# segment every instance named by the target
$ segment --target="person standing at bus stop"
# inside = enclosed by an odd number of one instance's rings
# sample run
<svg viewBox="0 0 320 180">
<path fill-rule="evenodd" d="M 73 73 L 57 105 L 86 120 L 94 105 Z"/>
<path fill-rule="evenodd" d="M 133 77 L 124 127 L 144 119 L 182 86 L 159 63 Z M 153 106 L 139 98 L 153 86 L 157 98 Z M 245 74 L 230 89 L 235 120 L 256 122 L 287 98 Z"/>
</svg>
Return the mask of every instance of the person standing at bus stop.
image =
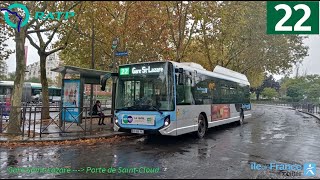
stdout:
<svg viewBox="0 0 320 180">
<path fill-rule="evenodd" d="M 103 112 L 102 113 L 101 104 L 99 100 L 98 99 L 93 107 L 92 112 L 93 110 L 92 115 L 99 115 L 99 121 L 98 125 L 107 125 L 105 124 L 104 123 L 104 116 L 105 116 Z M 102 123 L 101 121 L 102 119 Z"/>
</svg>

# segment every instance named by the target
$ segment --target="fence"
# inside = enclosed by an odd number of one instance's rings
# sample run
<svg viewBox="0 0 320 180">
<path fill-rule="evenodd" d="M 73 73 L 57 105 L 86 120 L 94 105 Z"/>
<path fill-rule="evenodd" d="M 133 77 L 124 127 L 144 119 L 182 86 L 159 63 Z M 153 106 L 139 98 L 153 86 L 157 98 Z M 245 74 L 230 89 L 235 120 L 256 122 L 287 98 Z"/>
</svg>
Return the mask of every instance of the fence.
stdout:
<svg viewBox="0 0 320 180">
<path fill-rule="evenodd" d="M 318 104 L 307 102 L 295 102 L 277 101 L 252 101 L 252 103 L 261 104 L 275 105 L 282 106 L 293 107 L 291 108 L 297 109 L 302 111 L 311 113 L 320 115 L 320 104 Z"/>
<path fill-rule="evenodd" d="M 20 121 L 17 126 L 14 125 L 19 131 L 19 135 L 23 137 L 33 137 L 31 138 L 40 137 L 40 138 L 44 135 L 48 135 L 57 134 L 61 136 L 72 133 L 79 135 L 83 134 L 84 135 L 91 134 L 94 132 L 93 125 L 94 122 L 99 119 L 99 116 L 90 114 L 90 107 L 80 107 L 77 115 L 72 115 L 71 113 L 74 109 L 79 107 L 62 107 L 61 109 L 57 107 L 52 107 L 25 106 L 21 107 L 0 107 L 0 134 L 9 135 L 8 129 L 11 123 L 12 126 L 14 122 L 9 120 L 17 117 Z M 50 115 L 49 119 L 45 119 L 42 117 L 44 109 L 49 109 Z M 14 108 L 18 113 L 9 118 L 10 113 Z M 69 113 L 72 119 L 67 122 L 65 118 L 67 113 Z M 111 117 L 111 114 L 106 114 L 105 118 Z M 82 116 L 81 121 L 78 121 L 80 116 Z M 108 108 L 104 110 L 109 110 Z"/>
</svg>

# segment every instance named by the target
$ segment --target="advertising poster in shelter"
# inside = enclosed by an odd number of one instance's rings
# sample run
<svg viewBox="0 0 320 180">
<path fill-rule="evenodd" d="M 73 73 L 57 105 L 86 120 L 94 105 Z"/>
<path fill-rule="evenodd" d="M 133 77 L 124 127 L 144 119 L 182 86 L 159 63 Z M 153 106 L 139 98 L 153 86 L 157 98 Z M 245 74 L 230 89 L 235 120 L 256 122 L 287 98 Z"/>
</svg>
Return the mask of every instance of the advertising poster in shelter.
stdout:
<svg viewBox="0 0 320 180">
<path fill-rule="evenodd" d="M 63 98 L 62 104 L 63 102 L 62 120 L 68 122 L 72 122 L 79 123 L 80 107 L 79 108 L 80 94 L 80 80 L 78 79 L 76 80 L 64 79 L 64 84 L 63 95 L 62 100 Z"/>
</svg>

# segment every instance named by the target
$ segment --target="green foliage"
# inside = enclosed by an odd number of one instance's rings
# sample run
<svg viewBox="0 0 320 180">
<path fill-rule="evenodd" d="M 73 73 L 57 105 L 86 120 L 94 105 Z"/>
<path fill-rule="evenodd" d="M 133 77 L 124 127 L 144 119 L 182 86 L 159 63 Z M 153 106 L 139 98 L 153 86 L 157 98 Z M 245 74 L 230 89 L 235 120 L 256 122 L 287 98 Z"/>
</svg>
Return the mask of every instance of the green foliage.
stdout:
<svg viewBox="0 0 320 180">
<path fill-rule="evenodd" d="M 278 82 L 274 79 L 272 75 L 266 76 L 268 75 L 264 74 L 264 79 L 261 85 L 258 87 L 253 86 L 251 89 L 251 91 L 255 92 L 257 99 L 258 100 L 259 100 L 260 95 L 262 91 L 266 88 L 272 88 L 276 90 L 278 92 L 279 92 L 280 86 L 279 82 Z"/>
<path fill-rule="evenodd" d="M 8 72 L 8 77 L 4 79 L 7 81 L 14 81 L 15 79 L 15 72 L 10 72 L 9 74 Z"/>
<path fill-rule="evenodd" d="M 256 93 L 254 92 L 250 94 L 250 98 L 251 100 L 256 99 Z"/>
<path fill-rule="evenodd" d="M 319 99 L 320 101 L 320 84 L 313 84 L 306 90 L 306 94 L 309 99 L 314 102 L 320 102 Z"/>
<path fill-rule="evenodd" d="M 279 96 L 278 91 L 277 93 L 276 89 L 268 87 L 266 89 L 265 87 L 261 93 L 261 95 L 267 98 L 268 99 L 272 99 Z"/>
<path fill-rule="evenodd" d="M 303 96 L 305 92 L 302 86 L 298 84 L 294 84 L 290 85 L 287 89 L 287 96 L 291 97 L 294 101 L 299 101 L 303 99 L 304 98 Z"/>
<path fill-rule="evenodd" d="M 319 102 L 320 94 L 320 76 L 318 75 L 306 75 L 308 76 L 304 76 L 293 78 L 286 77 L 281 79 L 281 86 L 280 91 L 285 97 L 285 95 L 289 96 L 292 100 L 297 101 L 304 99 L 305 99 L 311 102 Z"/>
<path fill-rule="evenodd" d="M 39 83 L 40 83 L 40 78 L 34 77 L 33 78 L 27 79 L 26 82 Z"/>
</svg>

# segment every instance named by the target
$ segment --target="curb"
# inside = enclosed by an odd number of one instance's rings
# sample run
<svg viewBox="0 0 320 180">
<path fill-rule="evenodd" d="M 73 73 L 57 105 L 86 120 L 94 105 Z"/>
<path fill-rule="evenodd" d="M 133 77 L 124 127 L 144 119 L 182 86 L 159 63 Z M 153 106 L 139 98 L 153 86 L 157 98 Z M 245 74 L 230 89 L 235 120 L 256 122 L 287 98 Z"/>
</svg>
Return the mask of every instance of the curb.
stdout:
<svg viewBox="0 0 320 180">
<path fill-rule="evenodd" d="M 291 106 L 282 106 L 267 104 L 256 104 L 252 103 L 253 105 L 264 106 L 269 106 L 282 108 L 293 109 Z"/>
<path fill-rule="evenodd" d="M 140 135 L 125 133 L 121 132 L 117 132 L 117 133 L 105 135 L 96 135 L 80 137 L 74 137 L 59 139 L 51 138 L 53 139 L 46 138 L 46 139 L 28 140 L 0 140 L 0 143 L 9 143 L 16 142 L 23 143 L 40 142 L 52 142 L 69 141 L 83 140 L 90 139 L 108 138 L 111 138 L 117 136 L 121 136 L 119 137 L 126 136 L 138 136 Z"/>
<path fill-rule="evenodd" d="M 312 113 L 306 112 L 300 110 L 296 110 L 302 113 L 304 113 L 312 116 L 318 119 L 319 121 L 320 119 L 320 117 Z"/>
</svg>

